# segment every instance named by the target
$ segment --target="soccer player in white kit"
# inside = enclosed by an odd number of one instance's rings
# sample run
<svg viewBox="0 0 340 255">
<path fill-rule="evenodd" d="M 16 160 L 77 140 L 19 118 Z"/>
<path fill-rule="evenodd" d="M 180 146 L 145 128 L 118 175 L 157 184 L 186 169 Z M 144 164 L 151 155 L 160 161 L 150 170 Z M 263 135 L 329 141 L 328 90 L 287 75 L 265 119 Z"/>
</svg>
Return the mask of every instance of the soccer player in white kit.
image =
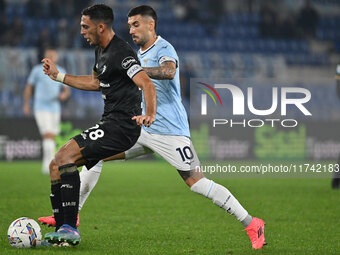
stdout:
<svg viewBox="0 0 340 255">
<path fill-rule="evenodd" d="M 157 94 L 157 107 L 156 120 L 151 127 L 147 127 L 143 126 L 140 137 L 135 145 L 130 149 L 124 152 L 104 160 L 104 161 L 122 159 L 128 160 L 143 155 L 155 152 L 176 168 L 183 179 L 193 192 L 200 194 L 210 199 L 218 206 L 230 214 L 233 215 L 243 224 L 252 243 L 252 247 L 259 250 L 265 244 L 264 229 L 264 224 L 263 220 L 250 216 L 247 212 L 229 190 L 217 183 L 204 177 L 203 173 L 196 170 L 200 167 L 200 163 L 190 139 L 190 134 L 187 116 L 185 109 L 181 102 L 179 74 L 179 60 L 176 52 L 172 45 L 160 36 L 156 35 L 157 14 L 150 6 L 143 5 L 131 9 L 128 15 L 128 24 L 130 28 L 130 33 L 135 44 L 139 45 L 138 57 L 143 68 L 152 80 L 156 88 Z M 81 183 L 79 208 L 80 210 L 98 180 L 102 167 L 102 162 L 100 162 L 89 170 L 84 166 L 80 174 Z M 47 224 L 53 225 L 53 218 L 49 217 L 43 217 L 38 220 Z"/>
<path fill-rule="evenodd" d="M 69 87 L 62 85 L 62 84 L 52 80 L 44 74 L 42 64 L 33 67 L 28 78 L 28 79 L 24 94 L 24 101 L 23 110 L 25 115 L 28 116 L 31 114 L 30 103 L 30 99 L 34 91 L 34 101 L 33 105 L 34 109 L 34 116 L 40 133 L 43 139 L 42 144 L 43 151 L 42 170 L 42 174 L 49 174 L 49 165 L 55 154 L 55 137 L 59 132 L 59 128 L 61 113 L 60 101 L 64 101 L 69 97 L 70 93 Z M 56 64 L 58 57 L 56 50 L 52 48 L 47 48 L 44 53 L 45 57 L 49 58 Z M 58 69 L 65 73 L 65 71 L 62 67 L 58 66 Z"/>
</svg>

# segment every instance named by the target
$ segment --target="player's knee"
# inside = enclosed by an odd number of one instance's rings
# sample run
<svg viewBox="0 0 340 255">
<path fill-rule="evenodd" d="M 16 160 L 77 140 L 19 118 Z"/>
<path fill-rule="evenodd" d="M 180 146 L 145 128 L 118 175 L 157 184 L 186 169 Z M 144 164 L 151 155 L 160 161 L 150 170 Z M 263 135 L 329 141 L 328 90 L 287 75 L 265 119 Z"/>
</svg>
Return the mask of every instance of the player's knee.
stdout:
<svg viewBox="0 0 340 255">
<path fill-rule="evenodd" d="M 52 159 L 49 165 L 50 174 L 54 172 L 56 170 L 54 169 L 58 167 L 57 166 L 55 159 Z"/>
<path fill-rule="evenodd" d="M 52 179 L 54 180 L 59 178 L 59 174 L 58 167 L 54 158 L 50 163 L 49 167 L 50 173 L 51 180 Z"/>
<path fill-rule="evenodd" d="M 196 183 L 203 178 L 204 178 L 204 176 L 203 172 L 195 170 L 185 171 L 178 170 L 179 173 L 185 182 L 189 187 L 191 187 Z"/>
<path fill-rule="evenodd" d="M 55 155 L 55 161 L 58 167 L 59 166 L 60 166 L 70 163 L 70 159 L 68 154 L 66 152 L 64 148 L 63 150 L 63 147 L 58 150 L 58 151 Z"/>
<path fill-rule="evenodd" d="M 58 151 L 55 155 L 55 159 L 54 159 L 56 164 L 59 166 L 61 163 L 63 159 L 63 154 L 59 149 Z"/>
</svg>

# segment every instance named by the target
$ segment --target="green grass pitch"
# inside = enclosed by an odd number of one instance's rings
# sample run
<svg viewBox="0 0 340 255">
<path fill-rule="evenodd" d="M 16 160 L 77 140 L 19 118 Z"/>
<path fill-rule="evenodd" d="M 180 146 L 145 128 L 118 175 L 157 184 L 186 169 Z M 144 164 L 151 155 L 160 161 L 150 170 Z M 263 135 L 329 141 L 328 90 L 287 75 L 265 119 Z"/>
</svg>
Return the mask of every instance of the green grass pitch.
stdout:
<svg viewBox="0 0 340 255">
<path fill-rule="evenodd" d="M 234 179 L 220 178 L 214 180 L 227 187 L 245 207 L 251 215 L 263 218 L 266 222 L 266 238 L 268 245 L 261 250 L 252 250 L 250 242 L 241 224 L 235 218 L 216 206 L 209 200 L 190 191 L 175 170 L 165 162 L 153 161 L 130 161 L 105 164 L 100 180 L 80 213 L 80 229 L 82 236 L 81 244 L 76 247 L 40 247 L 33 249 L 15 249 L 10 246 L 7 239 L 7 228 L 14 219 L 25 215 L 34 219 L 51 214 L 49 195 L 50 188 L 49 177 L 40 175 L 40 162 L 0 162 L 0 254 L 141 254 L 340 254 L 340 230 L 339 226 L 340 208 L 340 191 L 330 190 L 330 179 L 286 179 L 246 178 Z M 43 235 L 54 229 L 42 226 Z"/>
</svg>

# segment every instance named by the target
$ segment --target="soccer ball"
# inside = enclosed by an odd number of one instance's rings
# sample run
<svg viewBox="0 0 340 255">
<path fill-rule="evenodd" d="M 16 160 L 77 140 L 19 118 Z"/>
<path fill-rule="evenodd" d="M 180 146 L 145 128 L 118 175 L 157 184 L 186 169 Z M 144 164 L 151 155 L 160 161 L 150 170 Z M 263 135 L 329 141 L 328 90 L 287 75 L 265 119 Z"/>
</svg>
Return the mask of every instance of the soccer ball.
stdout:
<svg viewBox="0 0 340 255">
<path fill-rule="evenodd" d="M 28 248 L 35 247 L 39 245 L 40 245 L 42 237 L 41 229 L 37 222 L 32 219 L 26 217 L 22 217 L 13 221 L 10 225 L 8 229 L 8 236 L 9 242 L 12 247 L 19 248 Z"/>
</svg>

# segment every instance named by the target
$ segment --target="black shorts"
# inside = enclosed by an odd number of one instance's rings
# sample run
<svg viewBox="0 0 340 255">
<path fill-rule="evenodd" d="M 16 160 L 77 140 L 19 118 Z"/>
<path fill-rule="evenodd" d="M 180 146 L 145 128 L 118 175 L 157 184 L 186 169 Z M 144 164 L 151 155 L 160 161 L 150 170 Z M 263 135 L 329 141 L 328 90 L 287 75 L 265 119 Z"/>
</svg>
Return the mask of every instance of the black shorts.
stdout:
<svg viewBox="0 0 340 255">
<path fill-rule="evenodd" d="M 136 121 L 129 119 L 106 119 L 108 120 L 101 121 L 93 127 L 89 128 L 73 138 L 77 143 L 82 150 L 81 151 L 83 158 L 86 162 L 85 164 L 88 169 L 92 168 L 98 161 L 125 151 L 131 148 L 137 141 L 140 135 L 141 128 L 136 123 Z"/>
</svg>

